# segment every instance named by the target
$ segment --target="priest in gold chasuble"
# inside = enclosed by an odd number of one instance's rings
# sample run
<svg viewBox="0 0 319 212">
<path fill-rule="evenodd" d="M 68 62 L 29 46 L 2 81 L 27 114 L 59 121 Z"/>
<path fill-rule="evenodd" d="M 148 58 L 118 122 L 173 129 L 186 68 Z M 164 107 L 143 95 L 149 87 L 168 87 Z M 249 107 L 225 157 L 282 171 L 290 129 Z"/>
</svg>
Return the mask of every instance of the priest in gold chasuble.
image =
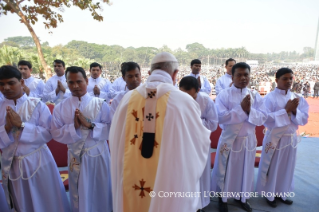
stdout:
<svg viewBox="0 0 319 212">
<path fill-rule="evenodd" d="M 156 55 L 152 61 L 151 74 L 146 83 L 125 95 L 119 105 L 114 115 L 109 137 L 111 156 L 111 171 L 113 202 L 113 210 L 117 212 L 137 212 L 190 211 L 195 211 L 201 208 L 199 180 L 204 170 L 208 155 L 210 139 L 210 131 L 203 126 L 200 117 L 200 109 L 197 103 L 188 95 L 178 90 L 174 85 L 178 70 L 178 63 L 175 57 L 169 53 L 164 52 Z"/>
</svg>

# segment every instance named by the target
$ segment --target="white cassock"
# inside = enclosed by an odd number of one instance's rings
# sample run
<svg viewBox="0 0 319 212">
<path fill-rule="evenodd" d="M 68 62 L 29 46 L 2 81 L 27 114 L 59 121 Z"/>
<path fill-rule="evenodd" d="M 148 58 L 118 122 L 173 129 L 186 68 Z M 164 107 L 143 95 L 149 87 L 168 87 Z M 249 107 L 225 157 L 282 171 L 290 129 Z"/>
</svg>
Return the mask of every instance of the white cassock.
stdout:
<svg viewBox="0 0 319 212">
<path fill-rule="evenodd" d="M 205 127 L 212 132 L 216 130 L 218 125 L 218 117 L 214 102 L 206 93 L 202 92 L 198 92 L 197 96 L 196 101 L 199 105 L 201 110 L 201 116 L 202 122 Z M 200 179 L 200 186 L 202 206 L 203 208 L 207 206 L 210 202 L 210 196 L 208 195 L 210 191 L 211 175 L 211 154 L 209 150 L 206 166 L 204 170 L 203 174 Z M 209 143 L 209 147 L 210 149 L 210 145 Z"/>
<path fill-rule="evenodd" d="M 29 97 L 31 97 L 42 98 L 43 96 L 44 86 L 45 86 L 44 82 L 40 79 L 35 78 L 31 76 L 29 78 L 25 79 L 24 80 L 25 84 L 30 90 Z"/>
<path fill-rule="evenodd" d="M 112 101 L 111 105 L 110 106 L 111 119 L 113 119 L 113 117 L 118 106 L 120 102 L 126 93 L 130 91 L 126 89 L 123 91 L 121 91 L 118 93 L 117 94 Z"/>
<path fill-rule="evenodd" d="M 3 212 L 8 212 L 10 211 L 8 205 L 6 201 L 6 198 L 2 187 L 2 183 L 0 186 L 0 211 Z"/>
<path fill-rule="evenodd" d="M 299 135 L 297 134 L 298 126 L 307 124 L 309 115 L 308 116 L 309 106 L 303 97 L 288 90 L 286 95 L 286 91 L 275 88 L 275 90 L 265 96 L 265 104 L 268 110 L 268 118 L 265 124 L 267 131 L 263 141 L 263 149 L 259 166 L 256 190 L 261 193 L 262 191 L 266 192 L 277 193 L 292 192 L 294 188 L 293 178 L 296 161 L 297 146 L 299 139 Z M 285 109 L 285 107 L 289 99 L 293 99 L 295 98 L 299 98 L 299 103 L 296 115 L 291 114 L 291 120 L 289 117 Z M 271 201 L 275 200 L 273 194 L 271 197 L 266 197 Z M 281 197 L 285 200 L 286 200 L 286 197 Z"/>
<path fill-rule="evenodd" d="M 126 83 L 123 78 L 124 77 L 120 77 L 118 78 L 113 82 L 111 87 L 110 88 L 108 95 L 109 99 L 113 99 L 120 91 L 124 91 L 126 87 Z"/>
<path fill-rule="evenodd" d="M 216 94 L 217 95 L 223 90 L 229 88 L 231 83 L 232 83 L 232 75 L 230 75 L 226 73 L 226 74 L 222 76 L 217 80 L 215 88 Z"/>
<path fill-rule="evenodd" d="M 192 76 L 196 78 L 197 79 L 200 75 L 201 87 L 200 92 L 204 92 L 208 94 L 209 96 L 211 92 L 211 87 L 209 82 L 207 78 L 203 75 L 198 74 L 196 75 L 192 73 L 188 76 Z"/>
<path fill-rule="evenodd" d="M 162 70 L 154 70 L 148 78 L 146 83 L 127 93 L 121 101 L 114 115 L 111 127 L 109 139 L 112 159 L 111 164 L 113 203 L 113 209 L 117 212 L 136 212 L 191 211 L 195 211 L 201 208 L 199 180 L 206 164 L 210 141 L 210 131 L 204 127 L 200 118 L 200 107 L 189 95 L 178 90 L 173 84 L 171 76 Z M 174 196 L 170 198 L 161 198 L 161 191 L 168 192 L 180 192 L 180 195 L 187 195 L 186 192 L 197 193 L 197 196 L 190 198 Z M 147 159 L 140 154 L 146 144 L 154 142 L 154 147 L 149 145 L 153 150 L 153 155 Z M 155 134 L 147 131 L 156 126 L 155 142 L 152 138 L 142 145 L 142 135 Z M 157 107 L 149 107 L 148 102 L 155 100 Z M 151 191 L 155 191 L 155 197 L 148 196 Z M 154 115 L 148 112 L 152 110 L 156 110 Z"/>
<path fill-rule="evenodd" d="M 91 77 L 89 77 L 88 80 L 87 92 L 92 96 L 98 97 L 104 99 L 108 102 L 109 102 L 108 93 L 109 90 L 112 85 L 112 83 L 107 79 L 100 77 L 99 77 L 95 79 Z M 94 88 L 96 84 L 99 89 L 100 89 L 100 95 L 98 96 L 94 95 Z"/>
<path fill-rule="evenodd" d="M 257 92 L 247 88 L 239 89 L 232 85 L 231 87 L 222 91 L 216 98 L 216 107 L 218 112 L 219 124 L 222 129 L 222 133 L 219 139 L 214 167 L 212 173 L 211 190 L 217 192 L 237 192 L 234 198 L 236 199 L 240 199 L 240 192 L 252 192 L 254 183 L 254 165 L 257 142 L 255 131 L 255 127 L 263 125 L 267 118 L 267 114 L 262 97 Z M 251 109 L 249 115 L 242 110 L 241 103 L 247 94 L 251 94 Z M 241 201 L 244 202 L 250 197 L 242 196 Z M 227 202 L 227 197 L 223 198 L 223 202 Z M 231 199 L 234 196 L 227 196 Z"/>
<path fill-rule="evenodd" d="M 2 175 L 4 190 L 7 196 L 8 206 L 10 201 L 9 195 L 11 194 L 15 210 L 20 211 L 39 211 L 37 212 L 49 211 L 53 212 L 60 211 L 70 211 L 69 205 L 64 187 L 57 168 L 56 164 L 52 155 L 46 144 L 46 143 L 52 139 L 50 132 L 50 128 L 51 114 L 47 106 L 37 98 L 29 97 L 25 94 L 17 100 L 15 105 L 13 100 L 6 99 L 0 102 L 1 119 L 0 120 L 0 147 L 2 151 Z M 6 107 L 9 106 L 19 114 L 23 122 L 25 122 L 25 126 L 22 130 L 14 129 L 8 134 L 6 133 L 5 126 Z M 10 194 L 6 187 L 6 183 L 10 188 Z"/>
<path fill-rule="evenodd" d="M 70 200 L 72 211 L 99 211 L 112 212 L 112 206 L 111 182 L 110 175 L 110 155 L 107 143 L 110 121 L 110 110 L 108 104 L 100 98 L 93 97 L 86 93 L 79 102 L 79 97 L 70 96 L 55 107 L 52 118 L 51 129 L 51 133 L 54 140 L 68 145 L 69 151 L 68 159 L 69 163 Z M 85 112 L 91 112 L 96 114 L 94 119 L 89 120 L 96 125 L 93 130 L 80 128 L 76 130 L 74 126 L 75 109 L 79 109 L 86 117 Z M 92 103 L 96 100 L 102 100 L 102 103 L 99 108 L 93 108 Z M 79 152 L 80 161 L 74 159 L 72 154 L 77 151 Z M 79 170 L 80 170 L 78 178 L 72 178 L 72 172 Z M 84 141 L 83 145 L 78 149 L 74 146 Z M 77 184 L 75 188 L 70 185 Z M 84 132 L 88 132 L 87 136 Z"/>
<path fill-rule="evenodd" d="M 46 82 L 43 93 L 43 101 L 45 102 L 49 101 L 55 103 L 55 105 L 59 104 L 62 100 L 70 96 L 70 92 L 67 85 L 66 79 L 64 75 L 60 77 L 56 75 L 54 75 Z M 60 81 L 66 89 L 65 93 L 64 94 L 61 90 L 56 96 L 56 90 L 58 81 Z"/>
</svg>

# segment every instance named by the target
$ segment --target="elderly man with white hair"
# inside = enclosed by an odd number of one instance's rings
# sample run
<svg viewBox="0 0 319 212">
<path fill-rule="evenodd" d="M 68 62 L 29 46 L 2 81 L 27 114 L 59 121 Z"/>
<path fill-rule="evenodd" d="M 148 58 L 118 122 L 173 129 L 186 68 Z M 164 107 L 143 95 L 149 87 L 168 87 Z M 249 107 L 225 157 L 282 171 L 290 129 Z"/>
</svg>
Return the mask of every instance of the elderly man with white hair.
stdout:
<svg viewBox="0 0 319 212">
<path fill-rule="evenodd" d="M 111 171 L 113 202 L 113 210 L 119 212 L 145 212 L 150 211 L 154 212 L 171 211 L 195 211 L 201 208 L 199 180 L 203 172 L 208 155 L 210 131 L 204 127 L 200 118 L 200 108 L 194 99 L 187 94 L 180 91 L 173 85 L 178 72 L 178 62 L 172 54 L 164 52 L 155 56 L 152 61 L 150 75 L 145 83 L 134 90 L 128 92 L 121 101 L 114 115 L 109 137 L 111 156 Z"/>
</svg>

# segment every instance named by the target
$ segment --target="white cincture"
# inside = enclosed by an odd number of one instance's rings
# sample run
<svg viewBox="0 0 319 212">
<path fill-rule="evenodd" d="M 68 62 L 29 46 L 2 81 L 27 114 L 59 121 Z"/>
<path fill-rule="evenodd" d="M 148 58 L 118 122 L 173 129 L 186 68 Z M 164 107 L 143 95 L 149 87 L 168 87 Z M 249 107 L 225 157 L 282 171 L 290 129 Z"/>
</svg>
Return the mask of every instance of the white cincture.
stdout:
<svg viewBox="0 0 319 212">
<path fill-rule="evenodd" d="M 82 151 L 82 156 L 81 156 L 82 158 L 84 154 L 86 154 L 91 157 L 97 157 L 103 154 L 107 148 L 103 145 L 104 144 L 105 141 L 101 141 L 95 145 L 92 145 L 94 146 L 88 148 L 84 148 Z M 95 155 L 94 156 L 89 153 L 90 150 L 98 146 L 99 145 L 101 145 L 102 143 L 103 146 L 103 150 L 99 153 L 101 154 Z"/>
<path fill-rule="evenodd" d="M 42 146 L 30 153 L 26 155 L 20 156 L 15 156 L 14 159 L 18 159 L 19 161 L 19 170 L 20 174 L 18 178 L 14 179 L 11 178 L 10 173 L 9 175 L 9 179 L 12 181 L 16 181 L 20 179 L 21 178 L 23 180 L 28 180 L 32 178 L 37 172 L 41 166 L 41 163 L 42 153 L 39 151 L 43 148 L 47 148 L 47 145 L 42 145 Z M 25 178 L 23 176 L 22 164 L 22 160 L 28 156 L 32 155 L 33 154 L 35 153 L 38 152 L 40 153 L 39 164 L 37 168 L 33 174 L 29 177 Z"/>
</svg>

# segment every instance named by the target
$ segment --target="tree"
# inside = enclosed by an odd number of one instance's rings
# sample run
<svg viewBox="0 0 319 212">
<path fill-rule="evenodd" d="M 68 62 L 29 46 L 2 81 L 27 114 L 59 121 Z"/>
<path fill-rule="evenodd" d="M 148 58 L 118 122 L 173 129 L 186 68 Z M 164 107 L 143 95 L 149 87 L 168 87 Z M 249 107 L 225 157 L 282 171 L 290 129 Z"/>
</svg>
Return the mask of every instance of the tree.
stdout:
<svg viewBox="0 0 319 212">
<path fill-rule="evenodd" d="M 17 65 L 17 63 L 21 60 L 25 58 L 23 53 L 20 49 L 16 47 L 6 46 L 5 45 L 0 48 L 0 66 L 5 65 Z"/>
<path fill-rule="evenodd" d="M 58 22 L 63 22 L 63 17 L 61 14 L 63 10 L 63 6 L 68 7 L 75 6 L 83 10 L 89 10 L 93 18 L 98 21 L 103 21 L 103 17 L 96 12 L 101 8 L 100 2 L 109 4 L 109 0 L 84 0 L 80 1 L 74 0 L 73 1 L 67 0 L 0 0 L 0 17 L 2 14 L 7 15 L 9 12 L 17 14 L 20 18 L 20 22 L 24 24 L 28 29 L 33 39 L 36 46 L 37 50 L 41 63 L 44 68 L 46 75 L 46 80 L 52 76 L 51 70 L 48 66 L 43 55 L 39 39 L 34 31 L 32 26 L 38 21 L 38 16 L 42 16 L 45 20 L 43 23 L 46 29 L 56 28 Z"/>
<path fill-rule="evenodd" d="M 9 37 L 3 40 L 6 42 L 13 42 L 19 44 L 20 47 L 33 46 L 35 46 L 35 44 L 32 38 L 33 37 L 27 36 L 18 36 L 14 37 Z"/>
</svg>

